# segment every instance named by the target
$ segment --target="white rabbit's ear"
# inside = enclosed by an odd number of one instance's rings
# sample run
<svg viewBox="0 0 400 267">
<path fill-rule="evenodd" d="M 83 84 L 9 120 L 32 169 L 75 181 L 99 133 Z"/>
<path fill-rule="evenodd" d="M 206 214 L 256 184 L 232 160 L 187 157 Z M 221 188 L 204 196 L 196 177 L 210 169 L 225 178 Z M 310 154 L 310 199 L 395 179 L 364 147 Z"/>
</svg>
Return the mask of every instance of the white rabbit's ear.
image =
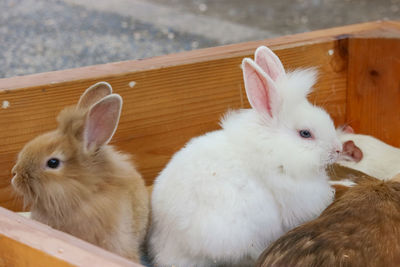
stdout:
<svg viewBox="0 0 400 267">
<path fill-rule="evenodd" d="M 285 70 L 280 60 L 276 54 L 271 50 L 265 46 L 259 46 L 255 52 L 255 60 L 256 64 L 258 64 L 265 73 L 271 77 L 273 81 L 276 81 L 278 77 L 285 74 Z"/>
<path fill-rule="evenodd" d="M 353 134 L 355 133 L 353 128 L 349 125 L 344 125 L 342 129 L 343 132 L 346 133 Z"/>
<path fill-rule="evenodd" d="M 242 60 L 242 65 L 245 87 L 248 99 L 252 107 L 259 112 L 263 113 L 267 112 L 272 119 L 276 115 L 281 102 L 281 100 L 276 88 L 274 81 L 267 75 L 263 71 L 254 61 L 248 58 Z"/>
<path fill-rule="evenodd" d="M 86 121 L 84 126 L 83 135 L 84 145 L 86 150 L 96 149 L 103 145 L 107 144 L 111 139 L 115 132 L 117 128 L 121 112 L 122 104 L 122 99 L 119 95 L 115 94 L 110 95 L 105 97 L 91 107 L 86 116 Z"/>
<path fill-rule="evenodd" d="M 346 157 L 346 159 L 352 161 L 357 162 L 361 161 L 363 157 L 363 153 L 361 149 L 351 140 L 349 140 L 343 143 L 343 153 Z"/>
<path fill-rule="evenodd" d="M 104 97 L 111 94 L 112 92 L 112 88 L 110 84 L 106 82 L 99 82 L 87 88 L 80 98 L 77 107 L 83 109 L 87 109 Z"/>
</svg>

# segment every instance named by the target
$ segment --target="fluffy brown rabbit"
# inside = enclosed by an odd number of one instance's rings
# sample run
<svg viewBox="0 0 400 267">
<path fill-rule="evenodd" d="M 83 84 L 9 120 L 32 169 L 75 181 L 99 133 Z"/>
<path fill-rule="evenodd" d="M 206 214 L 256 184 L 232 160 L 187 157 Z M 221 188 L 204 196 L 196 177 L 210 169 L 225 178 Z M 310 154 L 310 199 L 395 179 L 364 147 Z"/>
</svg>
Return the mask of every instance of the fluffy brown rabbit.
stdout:
<svg viewBox="0 0 400 267">
<path fill-rule="evenodd" d="M 18 156 L 17 162 L 13 169 L 12 185 L 16 192 L 23 196 L 25 203 L 31 207 L 31 218 L 133 260 L 138 262 L 140 258 L 139 250 L 147 230 L 149 214 L 149 200 L 148 193 L 143 180 L 131 162 L 130 156 L 116 151 L 113 147 L 108 144 L 118 126 L 122 103 L 121 97 L 116 94 L 111 94 L 112 88 L 108 83 L 100 82 L 87 89 L 78 102 L 77 106 L 65 108 L 58 116 L 58 129 L 39 136 L 27 143 Z"/>
<path fill-rule="evenodd" d="M 348 190 L 334 202 L 316 219 L 292 230 L 280 238 L 264 251 L 258 260 L 257 266 L 261 267 L 272 266 L 305 266 L 310 267 L 315 266 L 358 266 L 362 267 L 375 266 L 400 266 L 400 174 L 389 181 L 381 181 L 377 179 L 366 179 Z"/>
<path fill-rule="evenodd" d="M 331 186 L 335 189 L 335 200 L 339 197 L 346 191 L 351 187 L 357 184 L 367 180 L 373 180 L 378 179 L 360 171 L 334 163 L 328 166 L 326 170 L 329 177 Z"/>
</svg>

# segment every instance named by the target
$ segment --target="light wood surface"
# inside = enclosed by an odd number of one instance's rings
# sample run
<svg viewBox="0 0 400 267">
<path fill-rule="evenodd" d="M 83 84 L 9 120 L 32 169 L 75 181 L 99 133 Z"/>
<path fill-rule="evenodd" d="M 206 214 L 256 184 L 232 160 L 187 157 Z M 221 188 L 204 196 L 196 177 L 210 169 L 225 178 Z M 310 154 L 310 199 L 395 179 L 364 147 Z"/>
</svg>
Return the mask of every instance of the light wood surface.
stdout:
<svg viewBox="0 0 400 267">
<path fill-rule="evenodd" d="M 103 80 L 109 82 L 117 93 L 121 94 L 124 100 L 123 112 L 118 130 L 112 142 L 121 150 L 135 155 L 137 166 L 149 185 L 175 152 L 182 147 L 190 138 L 218 128 L 219 118 L 229 109 L 249 107 L 243 85 L 240 64 L 243 56 L 251 56 L 259 45 L 271 46 L 282 60 L 286 68 L 309 67 L 318 67 L 321 74 L 314 93 L 310 97 L 311 101 L 326 108 L 337 124 L 343 124 L 346 120 L 346 95 L 349 52 L 348 48 L 349 40 L 354 37 L 367 38 L 374 36 L 392 38 L 399 35 L 400 24 L 396 22 L 376 22 L 344 27 L 260 41 L 199 50 L 138 61 L 129 61 L 7 79 L 0 79 L 0 107 L 4 100 L 9 102 L 9 108 L 0 108 L 0 124 L 3 128 L 0 132 L 0 205 L 13 210 L 21 210 L 21 203 L 12 195 L 10 187 L 11 170 L 18 152 L 28 140 L 57 126 L 55 118 L 63 107 L 76 103 L 84 89 L 95 82 Z"/>
<path fill-rule="evenodd" d="M 30 266 L 43 267 L 92 266 L 101 267 L 99 266 L 110 267 L 125 266 L 140 267 L 141 265 L 137 264 L 76 238 L 24 217 L 0 207 L 0 267 L 26 267 Z"/>
</svg>

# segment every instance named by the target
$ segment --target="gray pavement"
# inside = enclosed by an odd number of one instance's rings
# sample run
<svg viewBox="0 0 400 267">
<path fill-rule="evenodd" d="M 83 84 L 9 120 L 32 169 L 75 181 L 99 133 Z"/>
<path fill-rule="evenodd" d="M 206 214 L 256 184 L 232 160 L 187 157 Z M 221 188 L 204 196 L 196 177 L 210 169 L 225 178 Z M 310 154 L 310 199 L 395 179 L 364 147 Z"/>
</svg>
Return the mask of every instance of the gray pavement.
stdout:
<svg viewBox="0 0 400 267">
<path fill-rule="evenodd" d="M 336 26 L 380 19 L 400 20 L 400 0 L 266 0 L 89 0 L 0 0 L 0 78 L 118 61 L 143 58 L 182 51 L 250 40 L 254 40 Z"/>
<path fill-rule="evenodd" d="M 375 20 L 400 20 L 400 0 L 189 0 L 151 0 L 150 1 L 165 5 L 173 6 L 182 11 L 205 15 L 211 17 L 218 17 L 219 19 L 234 22 L 243 25 L 269 31 L 276 35 L 290 34 L 331 27 L 351 24 Z"/>
</svg>

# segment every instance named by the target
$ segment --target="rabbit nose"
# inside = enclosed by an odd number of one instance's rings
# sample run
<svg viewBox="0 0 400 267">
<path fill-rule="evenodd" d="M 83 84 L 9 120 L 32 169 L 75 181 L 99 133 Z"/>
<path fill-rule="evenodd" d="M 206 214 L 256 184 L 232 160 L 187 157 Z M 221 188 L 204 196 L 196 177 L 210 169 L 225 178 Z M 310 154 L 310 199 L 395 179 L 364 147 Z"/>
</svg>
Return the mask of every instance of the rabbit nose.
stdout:
<svg viewBox="0 0 400 267">
<path fill-rule="evenodd" d="M 342 151 L 342 144 L 341 143 L 337 143 L 334 147 L 334 150 L 336 154 L 340 154 Z"/>
</svg>

